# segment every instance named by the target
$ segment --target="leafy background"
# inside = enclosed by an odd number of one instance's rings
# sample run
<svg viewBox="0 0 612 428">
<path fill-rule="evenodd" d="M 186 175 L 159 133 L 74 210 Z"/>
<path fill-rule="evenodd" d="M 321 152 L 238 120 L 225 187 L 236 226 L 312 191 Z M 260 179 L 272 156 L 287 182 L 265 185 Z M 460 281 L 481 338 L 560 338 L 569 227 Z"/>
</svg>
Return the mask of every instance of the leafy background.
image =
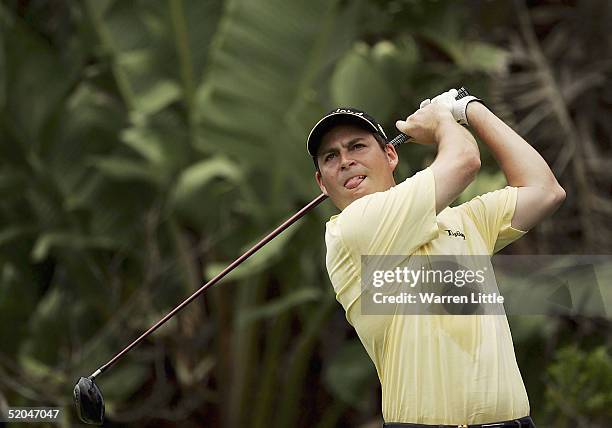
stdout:
<svg viewBox="0 0 612 428">
<path fill-rule="evenodd" d="M 451 87 L 466 86 L 529 141 L 545 157 L 569 196 L 560 211 L 503 252 L 510 254 L 612 254 L 612 124 L 609 120 L 612 102 L 612 40 L 609 35 L 612 7 L 608 1 L 214 0 L 3 0 L 0 4 L 0 410 L 10 406 L 62 406 L 65 410 L 64 427 L 78 424 L 70 396 L 75 380 L 95 369 L 262 236 L 318 194 L 303 142 L 313 122 L 334 105 L 353 105 L 368 110 L 392 131 L 394 121 L 411 113 L 421 100 Z M 335 210 L 328 202 L 319 207 L 163 327 L 98 380 L 107 402 L 107 426 L 380 427 L 380 391 L 375 371 L 333 295 L 324 267 L 324 222 Z M 551 315 L 510 317 L 516 351 L 536 422 L 543 427 L 603 427 L 612 424 L 612 371 L 610 318 Z M 486 148 L 481 146 L 484 168 L 459 201 L 504 185 L 504 178 Z M 402 147 L 399 177 L 406 177 L 430 163 L 435 154 L 423 147 Z"/>
</svg>

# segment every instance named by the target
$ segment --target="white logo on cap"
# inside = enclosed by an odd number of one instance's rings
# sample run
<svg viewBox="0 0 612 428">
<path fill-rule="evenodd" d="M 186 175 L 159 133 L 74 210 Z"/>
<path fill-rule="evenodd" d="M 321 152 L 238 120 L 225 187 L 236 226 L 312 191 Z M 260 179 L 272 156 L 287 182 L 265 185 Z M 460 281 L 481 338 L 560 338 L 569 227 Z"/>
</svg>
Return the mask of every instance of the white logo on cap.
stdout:
<svg viewBox="0 0 612 428">
<path fill-rule="evenodd" d="M 349 113 L 361 116 L 364 114 L 361 112 L 356 112 L 351 110 L 345 109 L 341 109 L 339 108 L 334 112 L 339 113 Z"/>
</svg>

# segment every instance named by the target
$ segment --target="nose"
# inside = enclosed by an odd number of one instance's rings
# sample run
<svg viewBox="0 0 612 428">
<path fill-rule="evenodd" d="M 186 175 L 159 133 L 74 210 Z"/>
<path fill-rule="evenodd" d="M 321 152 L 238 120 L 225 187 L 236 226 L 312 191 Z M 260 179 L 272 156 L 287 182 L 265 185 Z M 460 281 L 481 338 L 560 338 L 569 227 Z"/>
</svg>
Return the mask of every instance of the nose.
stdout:
<svg viewBox="0 0 612 428">
<path fill-rule="evenodd" d="M 355 164 L 355 161 L 351 158 L 349 153 L 348 152 L 344 152 L 340 154 L 341 158 L 341 161 L 340 166 L 342 170 L 344 170 L 351 166 Z"/>
</svg>

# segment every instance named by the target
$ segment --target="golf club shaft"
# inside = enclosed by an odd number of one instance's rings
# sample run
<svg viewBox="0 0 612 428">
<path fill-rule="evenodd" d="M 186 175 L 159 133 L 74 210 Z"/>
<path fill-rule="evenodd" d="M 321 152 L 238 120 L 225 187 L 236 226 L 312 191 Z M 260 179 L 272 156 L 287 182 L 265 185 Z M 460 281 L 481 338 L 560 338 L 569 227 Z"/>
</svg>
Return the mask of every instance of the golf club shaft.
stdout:
<svg viewBox="0 0 612 428">
<path fill-rule="evenodd" d="M 156 330 L 182 309 L 199 296 L 207 289 L 215 284 L 239 265 L 265 245 L 285 230 L 312 209 L 328 198 L 325 194 L 321 194 L 284 222 L 236 260 L 229 265 L 221 272 L 197 290 L 190 296 L 142 334 L 130 344 L 92 374 L 89 378 L 95 378 L 112 366 L 115 362 L 141 342 L 143 339 Z M 401 133 L 388 143 L 396 146 L 409 140 L 409 137 Z"/>
<path fill-rule="evenodd" d="M 117 354 L 109 361 L 94 372 L 90 377 L 94 378 L 108 369 L 120 358 L 141 342 L 147 336 L 156 330 L 177 313 L 200 295 L 207 289 L 215 284 L 239 265 L 265 245 L 285 230 L 312 209 L 328 198 L 325 194 L 321 194 L 284 222 L 228 266 L 221 272 L 197 290 L 180 304 L 151 327 L 125 348 Z"/>
</svg>

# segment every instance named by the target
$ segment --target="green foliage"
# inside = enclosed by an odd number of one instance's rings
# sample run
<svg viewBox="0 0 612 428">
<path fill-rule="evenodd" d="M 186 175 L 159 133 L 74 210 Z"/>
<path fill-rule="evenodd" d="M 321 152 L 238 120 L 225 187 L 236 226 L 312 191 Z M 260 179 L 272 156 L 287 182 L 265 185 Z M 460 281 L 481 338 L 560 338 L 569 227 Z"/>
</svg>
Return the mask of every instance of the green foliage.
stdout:
<svg viewBox="0 0 612 428">
<path fill-rule="evenodd" d="M 364 350 L 361 342 L 357 340 L 353 340 L 344 344 L 337 352 L 326 368 L 325 375 L 325 381 L 327 386 L 333 394 L 346 403 L 362 409 L 367 405 L 375 374 L 372 369 L 374 365 Z"/>
<path fill-rule="evenodd" d="M 0 338 L 2 338 L 2 350 L 9 355 L 15 355 L 19 345 L 28 332 L 28 321 L 35 306 L 37 297 L 36 295 L 38 291 L 31 272 L 25 269 L 19 269 L 19 266 L 9 261 L 3 260 L 0 283 L 0 312 L 2 321 L 0 324 Z"/>
<path fill-rule="evenodd" d="M 584 351 L 573 345 L 560 349 L 556 354 L 555 361 L 548 367 L 547 372 L 548 379 L 546 393 L 548 399 L 547 410 L 551 413 L 556 426 L 578 426 L 601 427 L 607 426 L 612 418 L 612 357 L 608 349 L 602 346 L 589 351 Z"/>
<path fill-rule="evenodd" d="M 400 101 L 400 96 L 395 87 L 399 81 L 408 77 L 408 73 L 415 65 L 418 59 L 414 43 L 410 44 L 402 49 L 388 41 L 381 41 L 371 48 L 362 42 L 358 42 L 337 64 L 331 80 L 331 92 L 333 103 L 340 106 L 358 106 L 376 117 L 389 117 Z M 364 82 L 369 82 L 365 86 Z"/>
<path fill-rule="evenodd" d="M 263 272 L 279 259 L 283 255 L 283 251 L 290 241 L 295 232 L 299 229 L 300 221 L 290 227 L 243 263 L 229 274 L 224 280 L 248 279 L 254 275 Z M 206 278 L 212 278 L 221 272 L 230 262 L 222 262 L 218 263 L 212 263 L 207 267 L 206 274 Z M 241 249 L 242 254 L 258 242 L 252 242 Z"/>
<path fill-rule="evenodd" d="M 305 303 L 321 300 L 323 296 L 320 290 L 315 288 L 301 288 L 296 291 L 281 298 L 274 300 L 250 310 L 242 311 L 238 316 L 237 324 L 239 328 L 253 321 L 268 318 L 270 319 L 278 317 L 285 312 Z"/>
<path fill-rule="evenodd" d="M 117 404 L 127 401 L 142 385 L 150 375 L 147 368 L 136 364 L 132 364 L 124 367 L 118 367 L 104 377 L 99 379 L 99 386 L 103 392 L 105 398 L 111 411 Z"/>
<path fill-rule="evenodd" d="M 318 193 L 303 143 L 312 123 L 337 104 L 347 104 L 373 112 L 393 137 L 395 120 L 411 113 L 424 98 L 461 84 L 487 99 L 490 73 L 506 70 L 509 49 L 478 33 L 467 3 L 451 1 L 384 1 L 180 0 L 49 2 L 5 1 L 0 9 L 0 402 L 70 406 L 72 382 L 94 370 L 199 286 Z M 313 426 L 353 426 L 377 413 L 375 392 L 376 373 L 358 341 L 345 339 L 350 325 L 329 323 L 334 310 L 338 310 L 325 270 L 324 223 L 335 211 L 327 202 L 286 231 L 157 332 L 99 380 L 109 404 L 109 420 L 118 425 L 198 424 L 211 419 L 218 426 Z M 550 401 L 557 405 L 558 392 L 570 387 L 572 404 L 588 387 L 592 398 L 575 403 L 595 422 L 609 404 L 609 357 L 601 351 L 583 355 L 577 350 L 564 352 L 550 370 Z M 503 177 L 488 157 L 481 173 L 459 201 L 503 186 Z M 522 320 L 514 332 L 518 343 L 532 343 L 556 332 L 557 320 L 531 324 Z M 413 173 L 432 160 L 433 153 L 422 147 L 404 146 L 398 179 Z"/>
<path fill-rule="evenodd" d="M 219 221 L 210 218 L 210 205 L 211 199 L 220 203 L 219 199 L 223 197 L 230 203 L 232 198 L 236 198 L 236 192 L 244 183 L 243 175 L 238 165 L 221 156 L 200 161 L 184 169 L 177 178 L 170 199 L 170 203 L 177 215 L 188 224 L 202 230 Z"/>
</svg>

